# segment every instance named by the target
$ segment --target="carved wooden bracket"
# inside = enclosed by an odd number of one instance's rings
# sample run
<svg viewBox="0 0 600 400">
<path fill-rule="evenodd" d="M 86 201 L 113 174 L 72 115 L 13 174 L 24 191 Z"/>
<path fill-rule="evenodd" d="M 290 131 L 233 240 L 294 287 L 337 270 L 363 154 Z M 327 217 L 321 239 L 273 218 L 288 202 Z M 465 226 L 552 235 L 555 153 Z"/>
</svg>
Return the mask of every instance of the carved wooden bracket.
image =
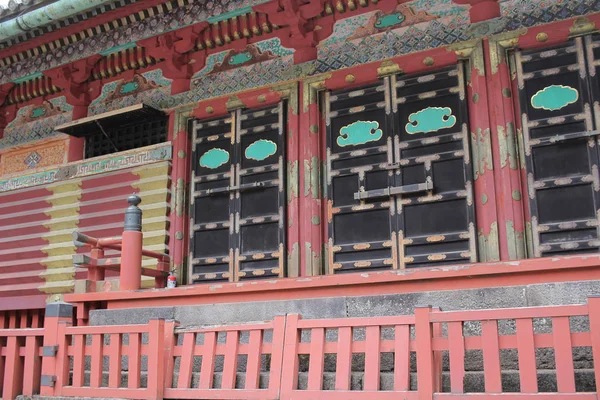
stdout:
<svg viewBox="0 0 600 400">
<path fill-rule="evenodd" d="M 456 3 L 462 5 L 471 5 L 470 14 L 470 18 L 472 23 L 479 22 L 491 19 L 500 17 L 500 6 L 497 0 L 452 0 Z"/>
<path fill-rule="evenodd" d="M 301 63 L 316 59 L 317 52 L 316 47 L 318 43 L 317 33 L 313 19 L 320 16 L 323 12 L 325 6 L 326 0 L 308 0 L 308 2 L 304 2 L 300 0 L 278 0 L 254 6 L 253 10 L 267 15 L 270 22 L 283 30 L 278 35 L 283 45 L 286 47 L 295 49 L 294 60 L 295 63 Z"/>
<path fill-rule="evenodd" d="M 63 89 L 68 103 L 74 107 L 73 116 L 73 120 L 87 116 L 87 108 L 94 99 L 99 96 L 101 87 L 101 82 L 88 82 L 91 76 L 94 66 L 102 59 L 102 55 L 96 55 L 50 70 L 42 72 L 44 75 L 52 79 L 53 85 Z"/>
<path fill-rule="evenodd" d="M 11 90 L 15 87 L 15 83 L 10 82 L 0 85 L 0 106 L 2 106 L 6 101 Z"/>
<path fill-rule="evenodd" d="M 198 71 L 204 67 L 206 59 L 206 50 L 195 51 L 197 42 L 203 31 L 209 27 L 208 22 L 203 22 L 191 26 L 140 41 L 136 43 L 145 49 L 147 53 L 156 60 L 162 60 L 161 67 L 164 76 L 174 81 L 172 87 L 172 94 L 180 93 L 190 89 L 190 80 L 194 73 Z"/>
</svg>

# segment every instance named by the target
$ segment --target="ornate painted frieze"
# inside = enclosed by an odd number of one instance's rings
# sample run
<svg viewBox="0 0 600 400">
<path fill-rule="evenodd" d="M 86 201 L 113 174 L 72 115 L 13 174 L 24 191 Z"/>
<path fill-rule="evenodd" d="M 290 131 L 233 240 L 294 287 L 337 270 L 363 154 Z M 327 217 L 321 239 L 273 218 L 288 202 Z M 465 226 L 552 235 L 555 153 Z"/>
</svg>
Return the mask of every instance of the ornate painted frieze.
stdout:
<svg viewBox="0 0 600 400">
<path fill-rule="evenodd" d="M 53 127 L 70 121 L 73 107 L 67 104 L 65 97 L 58 97 L 48 101 L 44 101 L 39 105 L 31 105 L 22 107 L 18 109 L 16 118 L 4 129 L 4 133 L 0 140 L 0 149 L 3 149 L 54 136 L 58 134 Z"/>
<path fill-rule="evenodd" d="M 0 192 L 19 189 L 61 181 L 123 169 L 171 159 L 172 155 L 172 147 L 170 143 L 165 143 L 158 145 L 115 154 L 65 165 L 59 168 L 47 170 L 27 175 L 20 176 L 3 180 L 0 180 Z"/>
<path fill-rule="evenodd" d="M 130 79 L 126 80 L 124 79 L 108 83 L 102 89 L 101 95 L 90 104 L 88 115 L 96 115 L 113 110 L 122 108 L 137 104 L 143 103 L 159 109 L 161 102 L 170 97 L 171 80 L 164 77 L 160 69 L 156 69 L 142 74 L 136 74 Z"/>
</svg>

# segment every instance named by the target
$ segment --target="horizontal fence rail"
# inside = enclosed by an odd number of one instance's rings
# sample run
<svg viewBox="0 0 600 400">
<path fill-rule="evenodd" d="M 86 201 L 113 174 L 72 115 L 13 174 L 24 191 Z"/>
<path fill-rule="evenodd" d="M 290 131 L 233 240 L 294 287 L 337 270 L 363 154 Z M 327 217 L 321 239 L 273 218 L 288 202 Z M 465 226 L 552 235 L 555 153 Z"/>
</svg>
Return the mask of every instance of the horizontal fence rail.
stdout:
<svg viewBox="0 0 600 400">
<path fill-rule="evenodd" d="M 298 315 L 279 316 L 268 322 L 181 330 L 175 321 L 151 320 L 148 324 L 84 327 L 72 327 L 72 308 L 58 312 L 47 309 L 43 328 L 0 329 L 0 379 L 3 400 L 12 400 L 19 394 L 51 396 L 147 399 L 343 399 L 365 399 L 522 398 L 599 399 L 600 365 L 600 300 L 598 296 L 584 305 L 445 312 L 429 307 L 419 307 L 409 316 L 304 320 Z M 480 387 L 473 382 L 474 370 L 480 379 Z M 480 369 L 473 368 L 479 361 Z"/>
</svg>

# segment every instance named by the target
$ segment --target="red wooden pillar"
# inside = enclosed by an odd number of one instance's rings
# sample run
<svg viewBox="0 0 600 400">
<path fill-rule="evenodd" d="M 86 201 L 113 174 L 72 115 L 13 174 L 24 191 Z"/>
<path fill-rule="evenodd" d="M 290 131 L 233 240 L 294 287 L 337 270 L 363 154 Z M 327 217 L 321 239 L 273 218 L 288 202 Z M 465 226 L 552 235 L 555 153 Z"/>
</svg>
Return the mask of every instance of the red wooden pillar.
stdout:
<svg viewBox="0 0 600 400">
<path fill-rule="evenodd" d="M 322 221 L 322 190 L 321 169 L 323 162 L 320 151 L 321 120 L 319 112 L 318 93 L 319 84 L 305 83 L 302 87 L 301 97 L 304 101 L 301 108 L 299 134 L 300 156 L 300 182 L 298 190 L 299 194 L 301 261 L 300 269 L 301 275 L 310 276 L 320 275 L 323 271 L 321 266 L 324 242 L 323 243 L 322 226 L 327 221 Z"/>
<path fill-rule="evenodd" d="M 500 260 L 498 244 L 498 227 L 496 191 L 494 176 L 489 109 L 487 100 L 488 94 L 484 63 L 484 54 L 482 44 L 476 44 L 469 62 L 470 76 L 467 88 L 471 134 L 471 141 L 474 177 L 474 189 L 478 239 L 478 260 L 483 262 L 496 261 Z"/>
<path fill-rule="evenodd" d="M 297 97 L 288 99 L 288 111 L 287 168 L 288 195 L 287 214 L 287 219 L 288 223 L 287 227 L 288 277 L 296 277 L 301 275 L 300 251 L 301 239 L 301 214 L 300 201 L 301 191 L 299 179 L 301 171 L 300 164 L 300 135 L 302 134 L 304 126 L 301 122 L 301 106 L 297 105 L 301 102 L 302 97 L 300 92 L 297 90 L 291 90 L 289 95 Z"/>
<path fill-rule="evenodd" d="M 85 138 L 68 137 L 68 143 L 67 162 L 79 161 L 84 159 L 84 154 Z"/>
<path fill-rule="evenodd" d="M 56 381 L 57 375 L 62 371 L 58 371 L 57 355 L 58 346 L 63 345 L 64 348 L 64 343 L 59 343 L 59 324 L 72 323 L 73 319 L 73 305 L 66 303 L 51 303 L 46 306 L 44 325 L 43 355 L 42 366 L 42 372 L 40 394 L 43 396 L 55 396 L 58 394 L 56 390 Z"/>
<path fill-rule="evenodd" d="M 174 111 L 169 114 L 169 138 L 173 147 L 172 170 L 171 174 L 172 180 L 172 206 L 170 212 L 170 241 L 169 245 L 172 256 L 172 264 L 171 268 L 181 274 L 184 269 L 184 259 L 186 252 L 188 235 L 186 234 L 189 221 L 187 208 L 185 206 L 188 193 L 187 189 L 190 175 L 191 167 L 189 154 L 191 149 L 187 127 L 187 115 L 179 114 Z M 180 284 L 182 283 L 181 276 L 177 276 Z"/>
<path fill-rule="evenodd" d="M 501 260 L 512 260 L 525 258 L 525 225 L 520 165 L 518 152 L 516 127 L 513 103 L 513 86 L 504 48 L 496 43 L 485 40 L 486 58 L 488 101 L 490 112 L 490 125 L 492 129 L 492 144 L 494 163 L 494 173 L 496 184 L 496 190 L 500 254 Z"/>
</svg>

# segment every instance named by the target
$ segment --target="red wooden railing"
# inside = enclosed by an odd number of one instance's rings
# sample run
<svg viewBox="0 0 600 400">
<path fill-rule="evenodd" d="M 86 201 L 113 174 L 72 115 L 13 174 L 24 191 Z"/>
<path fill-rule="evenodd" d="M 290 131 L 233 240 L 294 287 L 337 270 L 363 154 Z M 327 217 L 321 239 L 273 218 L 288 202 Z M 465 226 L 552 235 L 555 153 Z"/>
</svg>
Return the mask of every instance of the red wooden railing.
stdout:
<svg viewBox="0 0 600 400">
<path fill-rule="evenodd" d="M 281 374 L 285 325 L 286 317 L 276 317 L 272 322 L 249 325 L 230 326 L 181 332 L 177 333 L 174 342 L 180 344 L 174 346 L 169 359 L 166 387 L 164 398 L 183 399 L 279 399 L 279 386 Z M 268 389 L 259 389 L 262 359 L 270 355 L 269 376 Z M 246 367 L 243 373 L 244 382 L 243 390 L 236 389 L 236 381 L 238 369 L 238 359 L 240 355 L 246 355 Z M 222 372 L 219 387 L 215 389 L 215 363 L 218 356 L 223 356 Z M 199 373 L 198 385 L 192 385 L 192 373 Z M 175 377 L 174 364 L 179 358 L 179 369 Z M 201 363 L 195 366 L 193 357 L 201 357 Z M 203 344 L 196 344 L 200 339 Z"/>
<path fill-rule="evenodd" d="M 21 394 L 29 396 L 39 393 L 41 372 L 41 348 L 44 332 L 44 328 L 27 328 L 25 329 L 0 329 L 0 380 L 2 399 L 6 400 L 10 400 Z"/>
<path fill-rule="evenodd" d="M 40 386 L 44 396 L 111 397 L 138 399 L 189 398 L 220 399 L 415 399 L 523 397 L 573 399 L 599 399 L 600 387 L 591 392 L 577 392 L 573 354 L 574 348 L 587 348 L 592 356 L 595 381 L 600 383 L 600 298 L 590 298 L 587 305 L 444 312 L 427 307 L 416 308 L 414 316 L 304 320 L 298 315 L 280 316 L 269 322 L 200 329 L 180 330 L 174 321 L 153 320 L 143 325 L 72 327 L 67 312 L 48 314 L 43 329 L 0 329 L 0 375 L 4 400 L 12 399 L 19 394 L 34 395 Z M 539 367 L 536 351 L 540 349 L 552 349 L 556 363 L 554 370 L 557 387 L 556 393 L 541 393 L 538 384 Z M 482 352 L 484 389 L 481 393 L 466 393 L 465 382 L 467 352 Z M 518 352 L 519 393 L 504 393 L 502 355 L 505 350 Z M 394 368 L 381 372 L 382 360 L 392 355 Z M 450 372 L 442 372 L 442 362 L 447 357 Z M 359 373 L 361 382 L 358 386 L 352 376 Z M 444 373 L 450 385 L 441 385 Z M 362 364 L 355 372 L 358 355 Z M 39 355 L 44 355 L 40 373 Z M 578 318 L 577 330 L 571 327 Z"/>
</svg>

